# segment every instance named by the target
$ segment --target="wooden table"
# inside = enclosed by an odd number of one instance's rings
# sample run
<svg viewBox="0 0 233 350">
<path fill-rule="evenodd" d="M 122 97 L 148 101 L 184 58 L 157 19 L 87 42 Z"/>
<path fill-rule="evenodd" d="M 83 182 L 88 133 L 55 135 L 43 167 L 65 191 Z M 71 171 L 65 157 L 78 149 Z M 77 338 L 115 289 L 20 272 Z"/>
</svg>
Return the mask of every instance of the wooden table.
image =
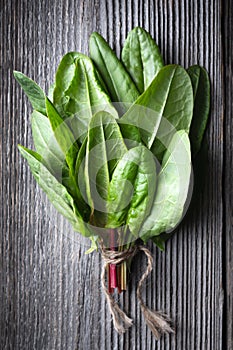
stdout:
<svg viewBox="0 0 233 350">
<path fill-rule="evenodd" d="M 48 350 L 131 349 L 224 350 L 233 348 L 232 298 L 233 274 L 232 207 L 232 140 L 233 136 L 232 79 L 232 0 L 180 1 L 164 0 L 152 1 L 108 0 L 89 0 L 85 1 L 65 0 L 50 1 L 1 0 L 0 36 L 1 53 L 0 57 L 1 91 L 0 119 L 1 131 L 1 194 L 0 287 L 0 348 L 19 350 L 29 349 Z M 210 121 L 206 138 L 206 150 L 203 154 L 199 174 L 203 181 L 199 196 L 192 210 L 167 245 L 164 254 L 149 244 L 154 257 L 154 270 L 142 294 L 150 307 L 163 310 L 170 314 L 176 325 L 176 334 L 164 337 L 157 343 L 145 325 L 135 295 L 136 285 L 147 263 L 142 253 L 134 261 L 128 292 L 119 298 L 119 302 L 135 321 L 134 327 L 123 336 L 118 336 L 109 321 L 110 316 L 100 284 L 101 259 L 99 253 L 84 255 L 86 243 L 75 234 L 60 217 L 54 217 L 53 211 L 35 182 L 24 160 L 20 157 L 17 147 L 18 143 L 32 148 L 30 121 L 31 109 L 24 94 L 14 80 L 12 74 L 13 69 L 20 70 L 35 80 L 46 90 L 52 82 L 58 62 L 66 52 L 74 50 L 88 53 L 88 39 L 91 32 L 97 30 L 107 39 L 118 55 L 128 31 L 139 25 L 150 31 L 160 47 L 166 63 L 179 63 L 185 67 L 197 63 L 204 66 L 210 74 L 212 95 Z"/>
</svg>

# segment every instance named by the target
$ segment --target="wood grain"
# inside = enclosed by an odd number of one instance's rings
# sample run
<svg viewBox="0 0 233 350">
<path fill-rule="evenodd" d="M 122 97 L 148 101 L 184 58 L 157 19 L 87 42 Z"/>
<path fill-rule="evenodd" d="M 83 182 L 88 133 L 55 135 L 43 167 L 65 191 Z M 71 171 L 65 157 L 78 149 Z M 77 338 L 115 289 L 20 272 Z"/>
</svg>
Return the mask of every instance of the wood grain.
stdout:
<svg viewBox="0 0 233 350">
<path fill-rule="evenodd" d="M 229 350 L 233 349 L 233 212 L 232 189 L 233 158 L 232 151 L 233 123 L 232 119 L 233 111 L 232 103 L 233 87 L 233 78 L 232 74 L 233 64 L 233 55 L 232 57 L 233 47 L 232 43 L 233 39 L 233 5 L 231 1 L 224 2 L 223 13 L 223 33 L 224 43 L 223 47 L 224 57 L 224 87 L 225 91 L 224 98 L 225 96 L 224 103 L 225 107 L 224 114 L 225 119 L 224 126 L 224 143 L 225 147 L 224 158 L 224 172 L 223 176 L 224 184 L 224 191 L 223 195 L 224 205 L 224 228 L 223 245 L 224 269 L 225 299 L 224 312 L 225 316 L 223 325 L 225 334 L 225 348 Z"/>
<path fill-rule="evenodd" d="M 5 350 L 12 349 L 76 349 L 80 350 L 109 349 L 210 350 L 232 349 L 232 250 L 232 221 L 231 176 L 230 167 L 224 172 L 227 164 L 232 165 L 232 116 L 232 60 L 228 58 L 232 52 L 232 44 L 225 40 L 222 48 L 222 34 L 232 30 L 232 4 L 226 0 L 224 7 L 227 22 L 222 29 L 221 0 L 195 1 L 148 0 L 92 1 L 59 0 L 55 1 L 1 0 L 0 39 L 1 51 L 0 59 L 1 89 L 0 122 L 1 128 L 1 194 L 0 287 L 1 291 L 0 308 L 0 348 Z M 176 325 L 176 335 L 164 337 L 157 343 L 145 325 L 136 298 L 136 285 L 147 264 L 143 255 L 138 255 L 134 261 L 128 293 L 119 297 L 119 302 L 135 321 L 134 327 L 123 336 L 118 336 L 113 329 L 104 297 L 100 287 L 101 260 L 99 254 L 85 255 L 87 242 L 72 231 L 65 221 L 56 214 L 36 184 L 26 164 L 20 156 L 16 147 L 18 143 L 32 148 L 30 121 L 31 109 L 25 96 L 12 77 L 13 69 L 21 71 L 33 78 L 46 90 L 53 81 L 55 70 L 63 54 L 73 50 L 88 53 L 88 38 L 92 31 L 98 30 L 119 54 L 128 31 L 138 24 L 151 32 L 160 47 L 166 63 L 178 63 L 186 67 L 195 63 L 203 65 L 210 74 L 212 95 L 210 121 L 206 138 L 206 152 L 200 160 L 204 161 L 205 167 L 200 166 L 203 188 L 198 187 L 199 195 L 186 219 L 166 246 L 166 252 L 162 253 L 150 245 L 155 260 L 153 273 L 144 290 L 144 297 L 150 307 L 166 311 L 173 319 Z M 223 84 L 226 92 L 225 121 L 223 117 Z M 226 299 L 225 314 L 223 314 L 223 291 L 225 287 Z M 223 261 L 227 274 L 223 276 Z M 194 181 L 199 184 L 197 174 Z M 221 52 L 224 47 L 224 60 Z"/>
</svg>

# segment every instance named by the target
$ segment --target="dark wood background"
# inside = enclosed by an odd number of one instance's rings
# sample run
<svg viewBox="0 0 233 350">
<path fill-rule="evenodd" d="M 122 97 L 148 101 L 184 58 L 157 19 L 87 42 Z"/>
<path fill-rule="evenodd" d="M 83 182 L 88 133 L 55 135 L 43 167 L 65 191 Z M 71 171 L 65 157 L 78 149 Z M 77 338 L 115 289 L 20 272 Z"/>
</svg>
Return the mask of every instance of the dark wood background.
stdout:
<svg viewBox="0 0 233 350">
<path fill-rule="evenodd" d="M 0 73 L 1 95 L 0 115 L 1 135 L 1 181 L 0 300 L 0 348 L 17 350 L 32 349 L 76 349 L 81 350 L 108 349 L 124 349 L 231 350 L 233 346 L 232 299 L 233 274 L 232 205 L 232 140 L 233 136 L 232 79 L 232 0 L 183 0 L 178 1 L 166 0 L 119 0 L 89 0 L 85 1 L 65 0 L 14 0 L 1 1 L 0 38 Z M 17 147 L 18 142 L 32 148 L 30 121 L 31 109 L 25 96 L 12 77 L 13 69 L 20 70 L 34 79 L 46 90 L 53 79 L 55 70 L 60 59 L 66 52 L 74 50 L 88 53 L 88 39 L 91 32 L 97 30 L 107 39 L 118 55 L 128 31 L 139 24 L 149 31 L 159 44 L 166 63 L 178 63 L 186 67 L 195 63 L 203 65 L 210 73 L 212 96 L 210 121 L 206 138 L 206 151 L 205 166 L 199 167 L 204 183 L 192 211 L 166 246 L 166 251 L 162 253 L 150 245 L 154 258 L 154 270 L 143 291 L 144 297 L 150 307 L 166 311 L 173 319 L 176 325 L 176 335 L 162 337 L 157 343 L 145 325 L 135 295 L 136 285 L 146 265 L 144 255 L 138 255 L 134 262 L 128 292 L 119 298 L 119 302 L 135 321 L 134 327 L 123 336 L 118 336 L 111 325 L 109 312 L 100 285 L 101 258 L 99 254 L 84 255 L 87 243 L 71 230 L 63 219 L 56 215 L 36 184 L 24 160 L 20 157 Z"/>
</svg>

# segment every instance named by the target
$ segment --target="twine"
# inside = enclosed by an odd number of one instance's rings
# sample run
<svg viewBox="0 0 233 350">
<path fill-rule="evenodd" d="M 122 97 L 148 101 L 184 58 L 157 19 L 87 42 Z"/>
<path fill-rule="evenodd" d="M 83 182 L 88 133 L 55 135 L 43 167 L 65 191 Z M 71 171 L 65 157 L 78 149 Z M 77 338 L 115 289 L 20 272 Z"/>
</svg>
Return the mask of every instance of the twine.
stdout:
<svg viewBox="0 0 233 350">
<path fill-rule="evenodd" d="M 133 325 L 133 320 L 127 316 L 125 312 L 121 309 L 112 296 L 109 292 L 105 280 L 105 275 L 106 267 L 110 264 L 114 264 L 116 265 L 121 263 L 129 258 L 133 258 L 137 253 L 138 251 L 142 251 L 147 257 L 147 267 L 138 284 L 137 291 L 137 298 L 138 298 L 142 313 L 143 313 L 146 323 L 150 329 L 157 340 L 161 337 L 162 334 L 175 333 L 171 325 L 171 321 L 168 316 L 158 311 L 153 311 L 148 308 L 145 304 L 142 297 L 141 292 L 143 284 L 148 276 L 151 272 L 153 267 L 153 258 L 149 250 L 145 247 L 141 245 L 137 245 L 128 249 L 124 251 L 114 251 L 108 250 L 102 245 L 100 246 L 102 257 L 104 262 L 101 275 L 101 281 L 102 285 L 113 321 L 114 327 L 119 334 L 123 334 L 129 328 Z"/>
</svg>

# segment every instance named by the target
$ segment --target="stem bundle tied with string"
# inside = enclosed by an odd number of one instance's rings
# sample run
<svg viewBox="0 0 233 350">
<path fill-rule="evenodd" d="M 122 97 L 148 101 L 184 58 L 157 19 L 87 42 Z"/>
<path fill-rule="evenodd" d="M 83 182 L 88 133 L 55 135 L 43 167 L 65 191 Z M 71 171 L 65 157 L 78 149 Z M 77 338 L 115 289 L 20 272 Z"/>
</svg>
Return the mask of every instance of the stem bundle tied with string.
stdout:
<svg viewBox="0 0 233 350">
<path fill-rule="evenodd" d="M 138 284 L 137 291 L 137 297 L 146 323 L 151 330 L 157 341 L 163 333 L 173 333 L 174 331 L 171 325 L 171 321 L 166 315 L 159 312 L 151 311 L 145 304 L 142 297 L 141 293 L 141 289 L 144 282 L 152 270 L 153 259 L 151 254 L 149 250 L 145 247 L 137 244 L 132 247 L 122 251 L 114 251 L 108 250 L 101 244 L 101 252 L 104 262 L 101 275 L 101 280 L 103 289 L 105 293 L 109 308 L 113 318 L 113 323 L 116 330 L 119 334 L 123 333 L 129 328 L 133 325 L 133 320 L 126 315 L 124 311 L 120 309 L 120 308 L 113 298 L 106 285 L 105 279 L 106 269 L 111 264 L 117 265 L 124 263 L 129 259 L 131 259 L 136 255 L 138 251 L 144 252 L 147 257 L 148 261 L 146 270 L 143 274 Z"/>
<path fill-rule="evenodd" d="M 114 300 L 113 293 L 116 288 L 119 293 L 127 289 L 127 280 L 128 268 L 138 251 L 144 252 L 148 260 L 147 268 L 140 279 L 137 289 L 137 297 L 146 322 L 157 340 L 161 334 L 173 332 L 168 317 L 159 312 L 152 312 L 146 305 L 142 297 L 142 285 L 152 269 L 153 258 L 145 245 L 151 239 L 160 249 L 164 250 L 164 243 L 180 222 L 186 212 L 191 196 L 192 187 L 191 156 L 195 156 L 199 151 L 207 121 L 209 109 L 209 82 L 207 72 L 199 66 L 193 66 L 186 70 L 178 65 L 164 65 L 159 49 L 150 35 L 143 28 L 135 28 L 129 34 L 122 50 L 120 61 L 104 39 L 97 33 L 93 33 L 90 38 L 90 58 L 78 52 L 67 53 L 62 59 L 57 70 L 54 83 L 49 90 L 48 98 L 36 83 L 20 72 L 14 72 L 15 77 L 27 95 L 33 107 L 31 122 L 35 150 L 31 150 L 19 145 L 20 152 L 27 161 L 36 180 L 55 207 L 72 225 L 74 230 L 91 239 L 92 244 L 88 254 L 99 247 L 103 258 L 102 285 L 116 330 L 121 334 L 132 325 L 132 321 Z M 108 287 L 105 281 L 108 275 Z"/>
</svg>

